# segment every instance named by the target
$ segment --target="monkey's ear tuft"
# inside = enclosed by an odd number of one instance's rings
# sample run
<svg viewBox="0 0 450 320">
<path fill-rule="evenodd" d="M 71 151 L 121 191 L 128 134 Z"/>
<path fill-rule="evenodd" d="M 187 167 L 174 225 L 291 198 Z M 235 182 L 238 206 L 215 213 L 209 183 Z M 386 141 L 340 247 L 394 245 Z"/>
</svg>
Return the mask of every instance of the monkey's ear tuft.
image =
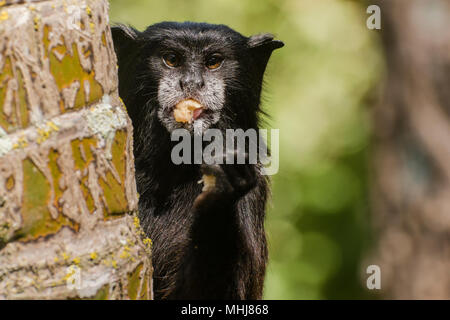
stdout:
<svg viewBox="0 0 450 320">
<path fill-rule="evenodd" d="M 249 48 L 249 52 L 252 59 L 252 64 L 256 69 L 254 73 L 258 78 L 262 79 L 265 70 L 273 50 L 280 48 L 284 46 L 283 42 L 278 40 L 274 40 L 274 36 L 269 33 L 260 34 L 254 35 L 249 38 L 247 43 Z"/>
<path fill-rule="evenodd" d="M 248 45 L 250 48 L 261 49 L 270 53 L 274 50 L 280 48 L 284 46 L 283 42 L 279 40 L 274 40 L 274 35 L 273 35 L 269 33 L 262 33 L 264 34 L 259 34 L 251 36 L 248 41 Z"/>
<path fill-rule="evenodd" d="M 125 54 L 134 48 L 138 41 L 139 36 L 140 32 L 132 27 L 122 24 L 116 24 L 111 27 L 112 36 L 116 53 L 119 57 Z"/>
<path fill-rule="evenodd" d="M 139 32 L 139 31 L 130 26 L 122 24 L 114 24 L 111 28 L 112 33 L 114 40 L 133 41 L 134 41 L 138 38 Z"/>
</svg>

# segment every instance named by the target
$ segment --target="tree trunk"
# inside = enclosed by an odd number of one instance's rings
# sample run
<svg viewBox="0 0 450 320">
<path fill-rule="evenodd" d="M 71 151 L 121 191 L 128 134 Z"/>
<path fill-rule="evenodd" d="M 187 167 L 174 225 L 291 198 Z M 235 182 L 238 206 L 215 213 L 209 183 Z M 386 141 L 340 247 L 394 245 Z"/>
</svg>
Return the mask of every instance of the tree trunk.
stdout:
<svg viewBox="0 0 450 320">
<path fill-rule="evenodd" d="M 118 96 L 116 60 L 109 25 L 107 0 L 53 0 L 41 1 L 7 0 L 0 3 L 0 245 L 0 299 L 63 299 L 70 298 L 151 299 L 150 239 L 141 239 L 142 234 L 136 214 L 137 203 L 132 146 L 132 127 L 124 106 Z"/>
<path fill-rule="evenodd" d="M 379 1 L 382 20 L 382 34 L 387 64 L 387 76 L 383 99 L 375 110 L 375 141 L 373 157 L 372 197 L 375 221 L 379 239 L 375 255 L 371 261 L 381 267 L 382 288 L 388 297 L 403 299 L 425 299 L 429 298 L 450 299 L 450 89 L 450 4 L 448 0 L 395 0 L 391 1 Z"/>
</svg>

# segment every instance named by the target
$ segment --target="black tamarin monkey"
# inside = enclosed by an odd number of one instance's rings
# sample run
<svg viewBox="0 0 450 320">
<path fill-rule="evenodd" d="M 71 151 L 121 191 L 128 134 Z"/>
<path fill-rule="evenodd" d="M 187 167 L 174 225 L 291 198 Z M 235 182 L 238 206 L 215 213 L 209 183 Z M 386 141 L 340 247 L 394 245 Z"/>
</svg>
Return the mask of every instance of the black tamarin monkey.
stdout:
<svg viewBox="0 0 450 320">
<path fill-rule="evenodd" d="M 154 298 L 159 299 L 261 299 L 267 256 L 267 248 L 264 227 L 265 206 L 269 191 L 267 178 L 261 174 L 259 165 L 243 164 L 202 165 L 188 164 L 175 165 L 171 160 L 172 141 L 169 134 L 176 128 L 186 128 L 192 132 L 196 122 L 201 120 L 200 129 L 258 129 L 260 96 L 264 72 L 272 51 L 283 46 L 282 42 L 274 39 L 269 33 L 246 37 L 226 26 L 187 22 L 183 23 L 165 22 L 150 26 L 143 32 L 121 25 L 111 28 L 119 67 L 119 93 L 126 105 L 134 127 L 134 149 L 137 187 L 139 194 L 139 216 L 144 229 L 153 242 L 152 260 L 154 267 Z M 198 101 L 202 108 L 196 112 L 192 123 L 181 123 L 174 120 L 174 108 L 177 103 L 187 99 Z M 215 175 L 216 182 L 214 187 L 204 191 L 198 182 L 203 174 Z"/>
</svg>

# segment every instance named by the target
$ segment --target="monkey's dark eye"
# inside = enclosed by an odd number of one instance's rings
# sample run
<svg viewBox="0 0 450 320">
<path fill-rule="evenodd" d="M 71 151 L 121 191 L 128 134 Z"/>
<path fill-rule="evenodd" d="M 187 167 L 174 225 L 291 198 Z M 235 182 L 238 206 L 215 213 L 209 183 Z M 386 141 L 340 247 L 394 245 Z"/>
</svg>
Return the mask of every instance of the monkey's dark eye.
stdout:
<svg viewBox="0 0 450 320">
<path fill-rule="evenodd" d="M 224 59 L 220 54 L 213 54 L 206 59 L 206 67 L 211 70 L 219 68 L 221 66 Z"/>
<path fill-rule="evenodd" d="M 178 54 L 174 53 L 167 53 L 162 56 L 164 62 L 168 67 L 175 68 L 179 66 L 181 62 L 181 58 Z"/>
</svg>

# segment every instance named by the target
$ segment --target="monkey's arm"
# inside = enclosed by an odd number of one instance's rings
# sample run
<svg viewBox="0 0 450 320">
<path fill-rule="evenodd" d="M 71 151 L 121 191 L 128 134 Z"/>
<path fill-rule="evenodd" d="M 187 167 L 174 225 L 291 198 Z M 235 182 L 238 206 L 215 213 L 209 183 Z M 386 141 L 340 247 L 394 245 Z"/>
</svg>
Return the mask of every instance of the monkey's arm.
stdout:
<svg viewBox="0 0 450 320">
<path fill-rule="evenodd" d="M 189 233 L 189 241 L 185 248 L 184 256 L 177 281 L 178 292 L 174 292 L 173 298 L 180 298 L 187 297 L 195 299 L 261 299 L 264 268 L 267 253 L 263 228 L 264 205 L 266 196 L 265 189 L 265 178 L 258 176 L 254 167 L 250 165 L 202 165 L 202 173 L 215 181 L 206 187 L 194 202 L 193 211 L 194 220 Z"/>
</svg>

